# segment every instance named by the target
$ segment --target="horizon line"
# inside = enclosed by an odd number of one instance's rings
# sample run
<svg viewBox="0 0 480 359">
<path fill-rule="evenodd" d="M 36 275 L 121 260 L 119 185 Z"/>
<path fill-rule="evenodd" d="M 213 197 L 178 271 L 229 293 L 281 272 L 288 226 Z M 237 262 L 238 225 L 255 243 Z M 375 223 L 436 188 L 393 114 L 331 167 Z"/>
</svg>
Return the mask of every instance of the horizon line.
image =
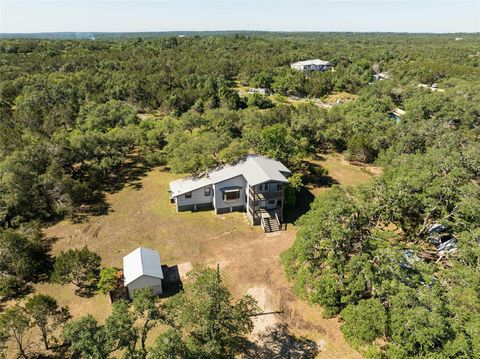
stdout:
<svg viewBox="0 0 480 359">
<path fill-rule="evenodd" d="M 262 30 L 247 30 L 235 29 L 229 30 L 224 29 L 220 30 L 157 30 L 135 31 L 86 31 L 88 30 L 76 31 L 67 30 L 49 31 L 21 32 L 4 32 L 0 31 L 0 35 L 5 34 L 61 34 L 59 33 L 68 34 L 90 34 L 94 33 L 101 34 L 114 34 L 123 33 L 127 34 L 144 33 L 179 33 L 184 32 L 195 33 L 218 32 L 228 32 L 247 33 L 251 32 L 262 33 L 347 33 L 370 34 L 473 34 L 480 34 L 480 31 L 474 31 L 470 32 L 466 31 L 448 32 L 442 32 L 428 31 L 424 32 L 412 31 L 392 31 L 370 30 L 365 31 L 339 30 Z"/>
</svg>

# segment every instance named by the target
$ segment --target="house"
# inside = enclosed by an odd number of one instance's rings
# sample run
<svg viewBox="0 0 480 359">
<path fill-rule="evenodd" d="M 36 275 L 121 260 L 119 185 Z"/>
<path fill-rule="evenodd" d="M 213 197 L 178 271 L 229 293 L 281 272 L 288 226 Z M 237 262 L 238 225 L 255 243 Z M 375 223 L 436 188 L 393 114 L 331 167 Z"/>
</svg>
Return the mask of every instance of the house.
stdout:
<svg viewBox="0 0 480 359">
<path fill-rule="evenodd" d="M 373 75 L 374 79 L 374 81 L 381 81 L 389 78 L 388 73 L 386 72 L 379 72 L 381 73 L 377 73 Z"/>
<path fill-rule="evenodd" d="M 328 61 L 317 59 L 312 59 L 314 60 L 309 60 L 301 61 L 293 63 L 290 65 L 292 69 L 300 71 L 319 71 L 323 72 L 328 70 L 332 68 L 332 63 Z"/>
<path fill-rule="evenodd" d="M 287 176 L 292 172 L 280 162 L 269 158 L 257 155 L 248 155 L 233 164 L 222 166 L 212 170 L 199 177 L 191 177 L 170 182 L 170 199 L 176 206 L 177 211 L 195 211 L 205 209 L 213 209 L 216 214 L 220 214 L 235 211 L 245 211 L 249 220 L 252 225 L 262 225 L 265 231 L 274 231 L 279 229 L 283 220 L 284 194 L 285 183 L 288 183 Z"/>
<path fill-rule="evenodd" d="M 248 92 L 249 94 L 253 94 L 257 93 L 263 95 L 268 95 L 269 92 L 267 88 L 249 88 Z"/>
<path fill-rule="evenodd" d="M 157 295 L 162 294 L 162 281 L 164 278 L 159 253 L 155 250 L 139 247 L 127 255 L 123 259 L 123 265 L 124 285 L 128 290 L 129 297 L 132 298 L 136 290 L 147 287 L 151 288 L 154 294 Z"/>
<path fill-rule="evenodd" d="M 404 110 L 397 108 L 392 111 L 388 113 L 388 116 L 393 119 L 398 123 L 401 121 L 401 117 L 403 117 L 406 113 Z"/>
<path fill-rule="evenodd" d="M 431 85 L 421 83 L 417 85 L 417 87 L 426 89 L 430 89 L 433 92 L 437 91 L 439 92 L 443 92 L 446 90 L 444 89 L 439 88 L 437 83 L 434 83 Z"/>
</svg>

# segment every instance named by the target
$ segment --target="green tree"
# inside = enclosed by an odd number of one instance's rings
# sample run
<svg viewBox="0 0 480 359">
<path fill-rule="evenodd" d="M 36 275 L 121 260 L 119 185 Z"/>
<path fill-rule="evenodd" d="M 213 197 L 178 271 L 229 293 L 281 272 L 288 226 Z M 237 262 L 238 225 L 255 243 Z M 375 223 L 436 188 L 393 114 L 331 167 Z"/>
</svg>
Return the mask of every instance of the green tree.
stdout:
<svg viewBox="0 0 480 359">
<path fill-rule="evenodd" d="M 102 329 L 105 333 L 105 337 L 111 352 L 119 350 L 124 350 L 131 355 L 135 352 L 135 347 L 138 337 L 138 332 L 134 325 L 135 323 L 135 317 L 129 309 L 128 303 L 122 300 L 114 303 L 112 308 L 112 312 L 106 320 Z"/>
<path fill-rule="evenodd" d="M 141 349 L 143 353 L 146 353 L 146 341 L 148 334 L 154 326 L 155 327 L 158 323 L 159 319 L 161 319 L 161 314 L 159 310 L 156 305 L 157 299 L 150 288 L 142 288 L 135 291 L 132 303 L 134 312 L 137 318 L 141 321 L 141 325 L 139 330 L 139 334 Z"/>
<path fill-rule="evenodd" d="M 30 321 L 24 309 L 18 305 L 16 305 L 6 309 L 0 316 L 0 336 L 5 337 L 13 338 L 17 345 L 20 356 L 26 359 L 28 358 L 25 350 L 24 343 L 24 336 L 26 332 L 30 327 Z"/>
<path fill-rule="evenodd" d="M 82 249 L 70 249 L 66 251 L 62 251 L 56 258 L 54 266 L 54 270 L 52 276 L 54 280 L 60 283 L 71 283 L 76 286 L 81 294 L 92 289 L 92 287 L 96 285 L 100 269 L 101 259 L 96 253 L 89 251 L 85 245 Z"/>
<path fill-rule="evenodd" d="M 248 295 L 233 303 L 231 294 L 221 281 L 219 272 L 203 267 L 198 267 L 188 274 L 192 283 L 185 287 L 185 291 L 174 297 L 167 303 L 165 311 L 168 323 L 188 336 L 187 343 L 190 352 L 197 357 L 220 358 L 232 358 L 243 350 L 246 343 L 246 336 L 253 328 L 252 316 L 258 312 L 258 308 L 254 299 Z"/>
<path fill-rule="evenodd" d="M 189 356 L 187 348 L 180 333 L 173 329 L 167 329 L 156 338 L 155 343 L 153 347 L 149 348 L 148 352 L 147 359 L 169 359 L 188 358 Z"/>
<path fill-rule="evenodd" d="M 0 277 L 0 301 L 4 301 L 8 300 L 25 293 L 31 289 L 27 282 L 16 276 L 7 274 L 2 274 Z"/>
<path fill-rule="evenodd" d="M 351 304 L 344 308 L 340 314 L 345 323 L 343 324 L 341 329 L 347 340 L 357 347 L 366 344 L 372 343 L 375 339 L 386 335 L 388 319 L 386 310 L 379 299 L 369 299 L 365 300 L 362 300 L 356 305 Z"/>
<path fill-rule="evenodd" d="M 0 250 L 2 254 L 0 257 L 0 272 L 6 273 L 24 279 L 31 279 L 36 277 L 42 273 L 42 267 L 47 265 L 48 258 L 46 254 L 46 249 L 42 242 L 40 234 L 35 228 L 29 229 L 26 228 L 17 230 L 11 229 L 0 229 Z"/>
<path fill-rule="evenodd" d="M 265 109 L 270 108 L 274 106 L 272 102 L 267 96 L 256 93 L 255 93 L 248 96 L 247 105 L 250 107 L 256 107 L 260 109 Z"/>
<path fill-rule="evenodd" d="M 288 166 L 293 167 L 297 166 L 301 158 L 304 154 L 304 149 L 305 143 L 302 141 L 298 141 L 290 134 L 287 126 L 283 124 L 276 124 L 264 128 L 260 133 L 256 134 L 253 140 L 253 146 L 259 153 L 271 158 L 277 159 Z"/>
<path fill-rule="evenodd" d="M 298 193 L 301 189 L 303 187 L 302 174 L 298 172 L 296 172 L 291 175 L 288 179 L 288 183 L 285 189 L 285 200 L 286 204 L 293 207 L 296 203 L 296 198 Z"/>
<path fill-rule="evenodd" d="M 60 127 L 71 129 L 74 124 L 75 118 L 78 112 L 79 102 L 79 90 L 69 78 L 61 78 L 62 75 L 52 74 L 47 77 L 37 77 L 32 84 L 27 84 L 22 90 L 22 94 L 15 99 L 16 107 L 14 117 L 31 130 L 40 133 L 50 135 Z"/>
<path fill-rule="evenodd" d="M 100 359 L 106 359 L 111 351 L 110 343 L 107 339 L 104 331 L 93 316 L 88 315 L 75 321 L 70 322 L 66 324 L 63 333 L 64 338 L 66 343 L 69 347 L 73 354 L 80 355 L 85 358 Z"/>
<path fill-rule="evenodd" d="M 137 110 L 133 107 L 121 101 L 115 100 L 111 100 L 102 104 L 88 103 L 81 108 L 77 122 L 77 126 L 84 131 L 91 131 L 106 132 L 110 129 L 116 127 L 121 127 L 133 124 L 138 124 L 139 120 L 137 116 Z"/>
<path fill-rule="evenodd" d="M 302 72 L 288 69 L 279 72 L 273 79 L 272 89 L 277 93 L 284 95 L 292 96 L 298 96 L 303 95 L 304 91 L 304 85 L 305 81 L 304 76 Z"/>
<path fill-rule="evenodd" d="M 55 299 L 50 296 L 41 294 L 35 294 L 26 301 L 25 306 L 26 313 L 29 315 L 32 320 L 32 324 L 36 326 L 40 331 L 46 351 L 50 348 L 49 337 L 55 328 L 65 324 L 71 317 L 68 308 L 64 307 L 59 307 Z"/>
<path fill-rule="evenodd" d="M 440 350 L 448 337 L 450 332 L 446 318 L 446 313 L 437 288 L 420 288 L 416 290 L 409 288 L 403 288 L 399 293 L 391 298 L 390 321 L 390 334 L 394 342 L 389 349 L 389 353 L 393 355 L 405 357 L 416 355 L 425 356 L 432 352 Z"/>
</svg>

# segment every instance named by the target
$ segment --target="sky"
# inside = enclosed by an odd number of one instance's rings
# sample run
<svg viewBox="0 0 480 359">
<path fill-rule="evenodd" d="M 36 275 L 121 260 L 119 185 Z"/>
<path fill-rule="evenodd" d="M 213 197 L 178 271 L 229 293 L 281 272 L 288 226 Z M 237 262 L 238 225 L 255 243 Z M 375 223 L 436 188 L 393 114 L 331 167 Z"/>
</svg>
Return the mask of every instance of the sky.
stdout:
<svg viewBox="0 0 480 359">
<path fill-rule="evenodd" d="M 480 0 L 369 0 L 300 0 L 296 1 L 252 0 L 221 0 L 213 1 L 191 0 L 126 0 L 122 1 L 66 0 L 49 1 L 41 0 L 0 0 L 0 33 L 65 32 L 123 32 L 178 31 L 239 30 L 294 31 L 344 31 L 369 32 L 480 32 Z"/>
</svg>

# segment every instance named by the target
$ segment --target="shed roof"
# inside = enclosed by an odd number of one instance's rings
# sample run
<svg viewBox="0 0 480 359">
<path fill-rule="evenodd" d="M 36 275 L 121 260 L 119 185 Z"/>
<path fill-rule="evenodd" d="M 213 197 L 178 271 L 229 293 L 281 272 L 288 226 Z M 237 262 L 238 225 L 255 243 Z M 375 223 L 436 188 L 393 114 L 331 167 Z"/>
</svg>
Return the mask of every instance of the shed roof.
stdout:
<svg viewBox="0 0 480 359">
<path fill-rule="evenodd" d="M 292 172 L 280 162 L 269 158 L 258 155 L 248 155 L 234 164 L 226 165 L 219 167 L 209 172 L 202 177 L 198 178 L 192 177 L 170 182 L 170 189 L 173 197 L 210 185 L 222 182 L 235 177 L 243 176 L 250 186 L 270 181 L 283 182 L 289 182 L 284 175 Z"/>
<path fill-rule="evenodd" d="M 142 276 L 148 276 L 163 279 L 163 273 L 162 271 L 159 253 L 155 250 L 139 247 L 124 257 L 123 262 L 124 284 L 127 285 Z"/>
</svg>

